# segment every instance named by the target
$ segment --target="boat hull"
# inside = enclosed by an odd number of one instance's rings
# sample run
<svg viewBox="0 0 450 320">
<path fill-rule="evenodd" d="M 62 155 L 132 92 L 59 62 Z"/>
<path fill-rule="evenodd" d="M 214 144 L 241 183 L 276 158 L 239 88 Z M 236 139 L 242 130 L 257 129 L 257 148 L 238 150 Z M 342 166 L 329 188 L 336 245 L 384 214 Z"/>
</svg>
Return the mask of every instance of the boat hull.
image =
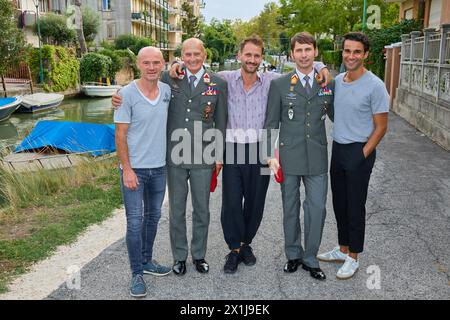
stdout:
<svg viewBox="0 0 450 320">
<path fill-rule="evenodd" d="M 34 113 L 39 112 L 53 108 L 55 108 L 60 105 L 64 98 L 64 96 L 62 95 L 58 95 L 58 97 L 53 97 L 47 101 L 43 100 L 41 101 L 37 101 L 34 99 L 28 99 L 25 97 L 22 102 L 20 106 L 17 110 L 18 113 Z"/>
<path fill-rule="evenodd" d="M 8 104 L 1 106 L 0 104 L 0 121 L 4 121 L 8 119 L 14 111 L 16 111 L 19 106 L 20 102 L 21 104 L 21 100 L 20 98 L 16 98 L 14 101 Z"/>
<path fill-rule="evenodd" d="M 93 97 L 110 97 L 118 91 L 121 87 L 116 85 L 110 86 L 103 86 L 85 85 L 87 86 L 82 86 L 82 90 L 85 95 Z"/>
</svg>

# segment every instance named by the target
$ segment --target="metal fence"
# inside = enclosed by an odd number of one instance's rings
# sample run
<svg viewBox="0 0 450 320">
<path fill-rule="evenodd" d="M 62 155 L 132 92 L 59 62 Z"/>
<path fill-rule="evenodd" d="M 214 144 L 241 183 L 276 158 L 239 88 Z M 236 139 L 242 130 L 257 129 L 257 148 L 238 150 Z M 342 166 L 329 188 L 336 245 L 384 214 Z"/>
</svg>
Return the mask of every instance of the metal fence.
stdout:
<svg viewBox="0 0 450 320">
<path fill-rule="evenodd" d="M 430 96 L 437 102 L 441 102 L 446 105 L 450 106 L 450 24 L 446 24 L 441 26 L 440 30 L 428 29 L 422 31 L 415 31 L 402 37 L 400 86 L 412 91 Z"/>
</svg>

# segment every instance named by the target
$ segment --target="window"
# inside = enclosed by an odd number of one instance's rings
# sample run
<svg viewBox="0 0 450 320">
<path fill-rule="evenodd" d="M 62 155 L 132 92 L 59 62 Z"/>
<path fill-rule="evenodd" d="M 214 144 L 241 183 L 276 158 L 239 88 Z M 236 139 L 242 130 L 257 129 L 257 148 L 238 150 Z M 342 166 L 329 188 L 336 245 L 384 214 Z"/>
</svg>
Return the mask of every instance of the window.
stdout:
<svg viewBox="0 0 450 320">
<path fill-rule="evenodd" d="M 431 28 L 439 28 L 441 19 L 442 0 L 432 0 L 431 3 L 430 7 L 430 11 L 428 27 Z"/>
<path fill-rule="evenodd" d="M 39 11 L 42 12 L 48 12 L 50 7 L 50 0 L 39 0 Z"/>
<path fill-rule="evenodd" d="M 111 10 L 111 0 L 102 0 L 102 9 L 103 11 L 107 11 Z"/>
<path fill-rule="evenodd" d="M 51 3 L 51 11 L 58 13 L 62 14 L 61 13 L 60 0 L 52 0 Z"/>
<path fill-rule="evenodd" d="M 404 15 L 404 19 L 411 20 L 409 19 L 413 19 L 413 8 L 412 8 L 405 10 Z"/>
</svg>

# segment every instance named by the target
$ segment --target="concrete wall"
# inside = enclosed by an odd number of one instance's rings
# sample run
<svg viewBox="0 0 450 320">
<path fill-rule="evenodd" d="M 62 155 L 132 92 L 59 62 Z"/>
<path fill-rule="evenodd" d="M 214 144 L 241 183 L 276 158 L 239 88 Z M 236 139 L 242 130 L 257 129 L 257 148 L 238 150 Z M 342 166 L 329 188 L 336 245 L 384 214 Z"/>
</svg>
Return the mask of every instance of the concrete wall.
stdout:
<svg viewBox="0 0 450 320">
<path fill-rule="evenodd" d="M 416 128 L 447 150 L 450 150 L 450 106 L 436 104 L 433 99 L 425 95 L 421 95 L 417 93 L 413 93 L 402 87 L 397 88 L 397 96 L 393 105 L 393 111 L 399 115 Z"/>
</svg>

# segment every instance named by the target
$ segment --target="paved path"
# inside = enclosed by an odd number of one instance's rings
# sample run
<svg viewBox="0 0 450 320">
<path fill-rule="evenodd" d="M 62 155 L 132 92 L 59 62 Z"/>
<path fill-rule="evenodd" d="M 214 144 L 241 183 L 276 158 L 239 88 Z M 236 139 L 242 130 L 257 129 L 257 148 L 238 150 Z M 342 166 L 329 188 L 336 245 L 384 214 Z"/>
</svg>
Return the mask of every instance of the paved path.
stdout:
<svg viewBox="0 0 450 320">
<path fill-rule="evenodd" d="M 399 117 L 391 114 L 389 131 L 378 151 L 378 157 L 371 180 L 367 209 L 367 228 L 365 253 L 360 257 L 360 271 L 352 280 L 340 281 L 334 277 L 339 265 L 322 263 L 322 267 L 329 278 L 324 282 L 319 282 L 311 278 L 307 272 L 300 270 L 292 274 L 285 274 L 282 270 L 285 259 L 283 243 L 281 201 L 279 185 L 271 182 L 267 199 L 264 219 L 253 245 L 258 261 L 254 267 L 246 267 L 241 264 L 237 273 L 233 275 L 225 275 L 222 270 L 227 248 L 223 238 L 220 222 L 221 188 L 213 194 L 211 204 L 211 220 L 207 260 L 211 267 L 210 273 L 206 275 L 197 274 L 190 260 L 187 274 L 182 278 L 172 274 L 166 277 L 146 276 L 149 292 L 147 299 L 377 299 L 450 299 L 450 154 L 423 136 Z M 65 283 L 47 297 L 51 299 L 129 299 L 128 286 L 130 276 L 125 244 L 123 238 L 107 248 L 97 257 L 81 269 L 81 290 L 69 290 Z M 168 209 L 165 205 L 155 247 L 155 259 L 170 266 L 172 262 L 168 232 Z M 328 212 L 321 249 L 328 250 L 336 244 L 336 225 L 329 194 Z M 378 269 L 380 276 L 380 289 L 373 288 L 378 283 L 371 278 L 376 275 Z M 188 220 L 192 219 L 189 211 Z"/>
</svg>

